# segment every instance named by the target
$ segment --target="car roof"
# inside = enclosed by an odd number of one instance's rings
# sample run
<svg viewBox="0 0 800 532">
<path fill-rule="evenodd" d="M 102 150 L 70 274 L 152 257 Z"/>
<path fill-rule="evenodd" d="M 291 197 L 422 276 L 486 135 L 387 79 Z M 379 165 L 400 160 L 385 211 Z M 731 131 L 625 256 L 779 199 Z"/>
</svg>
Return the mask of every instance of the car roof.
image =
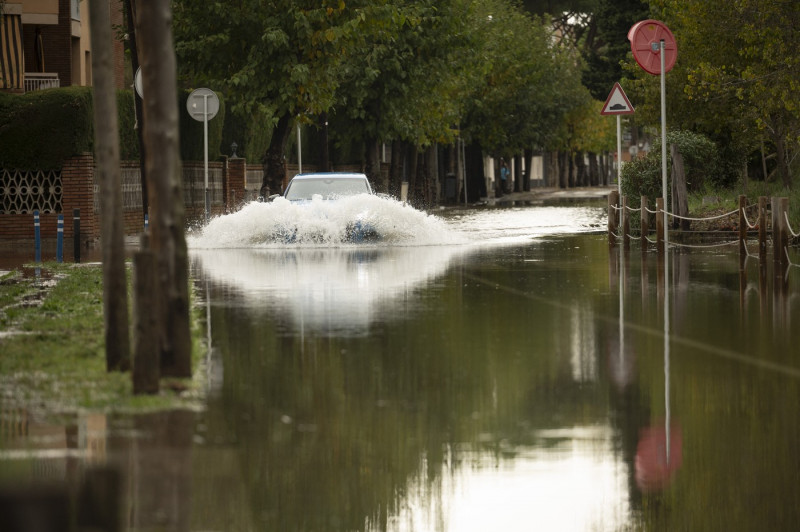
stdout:
<svg viewBox="0 0 800 532">
<path fill-rule="evenodd" d="M 296 174 L 293 179 L 305 180 L 306 179 L 326 179 L 349 178 L 349 179 L 358 178 L 367 179 L 366 175 L 362 173 L 344 172 L 319 172 L 315 173 Z"/>
</svg>

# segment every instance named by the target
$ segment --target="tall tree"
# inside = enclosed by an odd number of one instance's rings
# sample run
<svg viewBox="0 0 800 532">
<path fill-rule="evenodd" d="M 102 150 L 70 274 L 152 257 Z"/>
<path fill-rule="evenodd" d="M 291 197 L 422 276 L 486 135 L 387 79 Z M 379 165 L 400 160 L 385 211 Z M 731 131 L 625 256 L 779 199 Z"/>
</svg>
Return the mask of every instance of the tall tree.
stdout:
<svg viewBox="0 0 800 532">
<path fill-rule="evenodd" d="M 583 83 L 589 90 L 593 98 L 604 101 L 614 84 L 623 78 L 622 64 L 630 52 L 630 44 L 627 38 L 627 33 L 633 24 L 648 17 L 649 5 L 641 0 L 599 0 L 596 10 L 592 15 L 593 33 L 581 48 L 586 66 L 582 78 Z"/>
<path fill-rule="evenodd" d="M 774 146 L 781 183 L 787 188 L 791 186 L 790 155 L 800 152 L 800 105 L 795 95 L 800 77 L 800 52 L 796 45 L 800 40 L 800 3 L 783 0 L 744 0 L 731 3 L 721 0 L 652 0 L 655 12 L 670 27 L 678 43 L 678 60 L 674 69 L 669 73 L 670 115 L 673 122 L 729 139 L 733 147 L 728 153 L 740 155 L 757 147 L 762 132 Z M 646 112 L 656 107 L 657 92 L 653 88 L 653 82 L 637 72 L 642 97 L 649 103 L 641 109 Z"/>
<path fill-rule="evenodd" d="M 162 374 L 181 377 L 191 377 L 191 343 L 189 319 L 188 254 L 184 230 L 185 223 L 179 152 L 176 63 L 172 37 L 170 4 L 166 2 L 143 2 L 138 5 L 136 24 L 142 69 L 144 99 L 144 136 L 147 174 L 152 185 L 149 189 L 153 216 L 150 223 L 151 245 L 156 254 L 160 289 L 159 318 Z"/>
<path fill-rule="evenodd" d="M 256 110 L 272 117 L 272 137 L 263 158 L 264 166 L 263 191 L 279 192 L 284 175 L 284 154 L 294 121 L 298 115 L 316 115 L 330 108 L 341 76 L 340 65 L 352 50 L 352 43 L 360 38 L 360 32 L 373 11 L 382 9 L 386 1 L 351 0 L 346 5 L 344 0 L 281 0 L 265 3 L 258 0 L 242 0 L 236 3 L 177 0 L 175 6 L 176 49 L 184 77 L 196 82 L 205 82 L 230 96 L 236 111 L 248 113 Z"/>
<path fill-rule="evenodd" d="M 109 371 L 130 369 L 130 350 L 128 314 L 127 281 L 125 268 L 124 231 L 122 216 L 122 191 L 119 164 L 120 155 L 116 105 L 116 92 L 114 86 L 110 10 L 108 2 L 90 2 L 90 23 L 91 39 L 95 46 L 92 61 L 94 96 L 95 149 L 97 157 L 97 168 L 101 203 L 101 239 L 103 263 L 103 279 L 106 363 Z"/>
</svg>

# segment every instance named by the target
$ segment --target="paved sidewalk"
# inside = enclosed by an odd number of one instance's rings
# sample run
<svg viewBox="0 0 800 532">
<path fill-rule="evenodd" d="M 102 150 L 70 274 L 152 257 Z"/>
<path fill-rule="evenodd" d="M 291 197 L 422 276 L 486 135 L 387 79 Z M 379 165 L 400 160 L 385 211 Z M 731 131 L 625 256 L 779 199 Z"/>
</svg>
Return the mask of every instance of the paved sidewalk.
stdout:
<svg viewBox="0 0 800 532">
<path fill-rule="evenodd" d="M 607 198 L 610 192 L 617 190 L 617 185 L 608 185 L 610 186 L 587 187 L 579 187 L 564 189 L 553 187 L 537 187 L 525 192 L 514 192 L 506 194 L 498 198 L 484 198 L 487 204 L 497 204 L 523 202 L 545 202 L 563 200 L 568 201 L 599 200 Z"/>
</svg>

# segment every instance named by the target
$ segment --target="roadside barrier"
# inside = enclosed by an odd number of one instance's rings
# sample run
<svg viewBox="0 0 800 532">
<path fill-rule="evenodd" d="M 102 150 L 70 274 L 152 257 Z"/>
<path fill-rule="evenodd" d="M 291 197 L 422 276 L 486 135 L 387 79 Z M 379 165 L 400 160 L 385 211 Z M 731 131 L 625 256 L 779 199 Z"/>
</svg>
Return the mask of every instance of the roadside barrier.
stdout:
<svg viewBox="0 0 800 532">
<path fill-rule="evenodd" d="M 34 222 L 35 244 L 35 263 L 41 263 L 41 239 L 40 218 L 40 214 L 38 210 L 34 210 Z"/>
<path fill-rule="evenodd" d="M 63 250 L 64 228 L 64 218 L 63 214 L 58 214 L 57 223 L 57 250 L 56 259 L 58 263 L 63 263 Z"/>
<path fill-rule="evenodd" d="M 42 263 L 41 217 L 39 210 L 34 210 L 35 263 Z M 57 214 L 57 221 L 56 258 L 57 263 L 62 263 L 64 255 L 64 214 Z M 74 262 L 79 264 L 80 260 L 80 209 L 73 209 L 73 218 Z"/>
<path fill-rule="evenodd" d="M 770 223 L 774 262 L 787 267 L 800 267 L 791 261 L 789 253 L 789 238 L 800 238 L 800 232 L 796 232 L 791 226 L 788 215 L 788 198 L 774 198 L 760 197 L 757 204 L 748 205 L 746 195 L 739 196 L 739 205 L 737 209 L 718 215 L 706 217 L 695 217 L 681 216 L 664 210 L 662 197 L 656 200 L 656 209 L 652 210 L 647 207 L 647 198 L 642 195 L 639 208 L 630 207 L 625 196 L 620 197 L 616 191 L 612 191 L 608 198 L 608 233 L 610 245 L 622 241 L 624 248 L 628 248 L 631 240 L 640 240 L 642 244 L 642 252 L 646 252 L 650 244 L 655 244 L 659 252 L 664 251 L 664 225 L 667 219 L 694 221 L 713 221 L 738 215 L 738 238 L 728 241 L 709 244 L 689 244 L 671 241 L 669 247 L 704 248 L 713 248 L 739 244 L 741 256 L 756 257 L 747 249 L 748 231 L 757 231 L 758 255 L 759 260 L 766 260 L 767 254 L 768 233 L 767 212 L 771 212 Z M 638 237 L 630 234 L 630 213 L 639 212 L 641 225 Z M 649 218 L 651 214 L 655 216 L 656 225 L 655 240 L 650 238 Z M 757 216 L 752 223 L 748 217 L 748 212 L 755 209 Z"/>
</svg>

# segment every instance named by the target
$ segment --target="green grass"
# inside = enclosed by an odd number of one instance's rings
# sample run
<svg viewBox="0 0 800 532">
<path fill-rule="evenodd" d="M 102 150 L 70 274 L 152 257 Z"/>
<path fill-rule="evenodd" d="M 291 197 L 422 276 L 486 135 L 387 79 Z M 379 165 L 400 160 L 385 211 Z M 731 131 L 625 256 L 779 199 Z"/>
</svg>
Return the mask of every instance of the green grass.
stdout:
<svg viewBox="0 0 800 532">
<path fill-rule="evenodd" d="M 102 270 L 98 265 L 70 265 L 47 263 L 42 265 L 40 278 L 15 272 L 0 280 L 0 332 L 8 333 L 0 337 L 0 387 L 13 391 L 14 402 L 54 412 L 81 409 L 124 410 L 156 409 L 194 406 L 200 393 L 200 380 L 183 379 L 179 387 L 188 389 L 188 393 L 179 395 L 171 391 L 164 391 L 154 396 L 133 396 L 130 373 L 106 372 L 104 333 Z M 199 313 L 192 314 L 193 364 L 196 374 L 204 351 Z"/>
<path fill-rule="evenodd" d="M 716 212 L 720 210 L 731 211 L 738 209 L 738 199 L 740 194 L 746 194 L 748 205 L 757 204 L 759 196 L 764 196 L 768 198 L 775 197 L 789 197 L 789 209 L 788 214 L 791 226 L 796 233 L 800 228 L 800 184 L 791 190 L 786 190 L 780 183 L 766 183 L 762 181 L 753 181 L 748 184 L 746 191 L 742 192 L 745 187 L 740 186 L 734 189 L 708 189 L 690 194 L 689 199 L 689 211 L 692 216 L 701 216 L 706 213 Z M 704 198 L 713 198 L 719 198 L 719 201 L 703 202 Z"/>
</svg>

